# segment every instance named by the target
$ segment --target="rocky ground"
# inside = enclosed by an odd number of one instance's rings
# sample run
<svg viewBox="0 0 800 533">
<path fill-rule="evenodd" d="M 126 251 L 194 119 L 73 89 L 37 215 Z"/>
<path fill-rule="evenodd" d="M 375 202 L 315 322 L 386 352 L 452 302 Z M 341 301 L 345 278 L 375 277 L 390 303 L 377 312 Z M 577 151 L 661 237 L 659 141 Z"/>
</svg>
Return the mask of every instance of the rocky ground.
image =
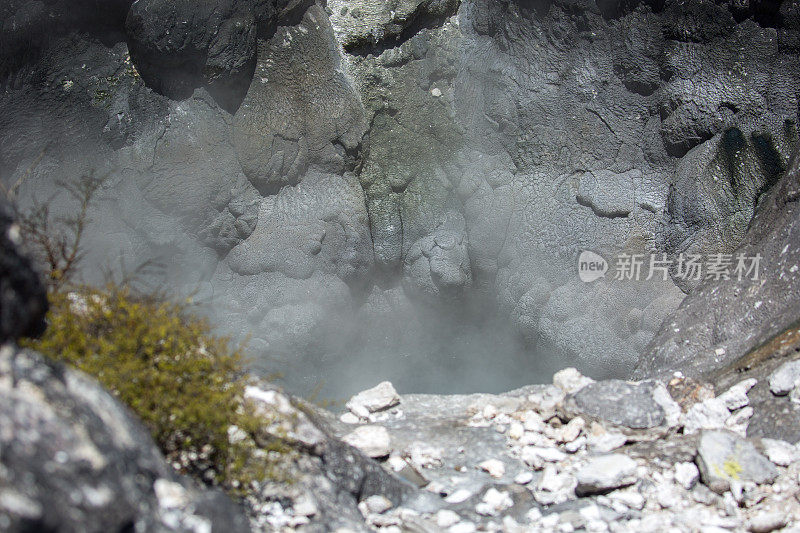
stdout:
<svg viewBox="0 0 800 533">
<path fill-rule="evenodd" d="M 328 414 L 326 424 L 346 442 L 382 463 L 384 469 L 420 490 L 410 490 L 398 501 L 397 494 L 365 494 L 358 506 L 365 524 L 349 524 L 346 530 L 474 532 L 478 531 L 761 531 L 800 529 L 800 449 L 794 444 L 776 439 L 747 437 L 754 410 L 747 395 L 757 382 L 749 378 L 715 394 L 713 385 L 676 375 L 666 384 L 654 381 L 628 382 L 613 380 L 595 382 L 570 367 L 555 374 L 552 385 L 536 385 L 499 395 L 398 395 L 387 381 L 352 398 L 338 420 Z M 303 530 L 316 522 L 317 507 L 304 494 L 296 500 L 262 506 L 255 522 L 266 530 Z M 796 402 L 800 394 L 800 362 L 790 360 L 770 374 L 767 385 L 779 402 Z"/>
</svg>

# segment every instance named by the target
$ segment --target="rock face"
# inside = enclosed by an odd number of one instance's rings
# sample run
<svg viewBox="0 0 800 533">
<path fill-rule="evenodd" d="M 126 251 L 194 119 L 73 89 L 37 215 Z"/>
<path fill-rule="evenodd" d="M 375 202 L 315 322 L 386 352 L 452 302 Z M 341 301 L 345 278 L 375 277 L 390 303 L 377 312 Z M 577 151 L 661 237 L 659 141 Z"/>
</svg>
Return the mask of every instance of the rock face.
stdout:
<svg viewBox="0 0 800 533">
<path fill-rule="evenodd" d="M 726 366 L 744 362 L 744 358 L 761 345 L 790 328 L 800 314 L 797 297 L 799 277 L 795 275 L 800 261 L 800 209 L 797 202 L 800 192 L 800 154 L 796 154 L 789 169 L 781 179 L 759 199 L 757 212 L 742 243 L 731 256 L 760 257 L 761 268 L 757 280 L 752 275 L 739 278 L 707 281 L 691 294 L 665 323 L 641 358 L 635 374 L 668 376 L 673 370 L 680 370 L 690 376 L 701 376 Z"/>
<path fill-rule="evenodd" d="M 797 143 L 798 26 L 796 5 L 697 0 L 653 2 L 470 0 L 373 0 L 314 2 L 310 0 L 47 2 L 12 0 L 0 7 L 4 22 L 0 106 L 0 161 L 4 184 L 18 183 L 24 200 L 57 192 L 57 181 L 91 171 L 111 174 L 104 201 L 94 209 L 87 265 L 102 265 L 109 257 L 164 265 L 147 280 L 202 299 L 215 319 L 237 338 L 251 334 L 259 368 L 290 359 L 301 368 L 327 368 L 313 376 L 286 373 L 291 386 L 310 389 L 314 380 L 355 373 L 390 378 L 409 387 L 421 381 L 454 386 L 442 364 L 416 343 L 445 348 L 475 340 L 457 326 L 485 324 L 487 315 L 510 328 L 495 341 L 505 365 L 529 369 L 529 376 L 508 372 L 516 387 L 570 364 L 597 377 L 625 377 L 664 320 L 697 284 L 671 271 L 640 281 L 616 279 L 617 255 L 662 254 L 729 254 L 758 240 L 752 229 L 783 215 L 761 215 Z M 585 284 L 576 276 L 575 259 L 590 248 L 610 263 L 605 277 Z M 760 323 L 792 309 L 763 287 L 747 303 Z M 672 357 L 660 352 L 641 365 L 643 377 Z M 704 339 L 692 345 L 716 350 L 717 340 Z M 329 388 L 329 394 L 345 397 L 354 391 Z M 749 332 L 719 330 L 743 339 Z M 726 290 L 750 289 L 731 282 Z M 472 377 L 484 378 L 477 363 Z M 732 344 L 726 354 L 741 355 Z"/>
<path fill-rule="evenodd" d="M 134 2 L 127 16 L 126 27 L 131 54 L 139 72 L 147 83 L 163 94 L 176 99 L 184 99 L 190 96 L 196 87 L 207 85 L 224 97 L 224 103 L 233 107 L 238 96 L 240 102 L 255 65 L 257 24 L 249 2 L 236 2 L 229 0 L 215 0 L 198 2 L 182 1 L 145 0 Z"/>
</svg>

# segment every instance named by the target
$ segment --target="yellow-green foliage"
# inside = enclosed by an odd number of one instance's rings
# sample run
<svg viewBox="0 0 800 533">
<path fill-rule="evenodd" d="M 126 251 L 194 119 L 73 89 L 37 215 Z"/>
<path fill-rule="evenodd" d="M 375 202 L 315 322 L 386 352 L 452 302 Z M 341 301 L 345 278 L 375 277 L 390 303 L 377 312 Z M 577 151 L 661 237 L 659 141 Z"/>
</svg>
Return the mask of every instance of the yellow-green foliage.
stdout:
<svg viewBox="0 0 800 533">
<path fill-rule="evenodd" d="M 258 448 L 251 437 L 267 421 L 255 415 L 249 403 L 243 401 L 245 381 L 240 350 L 231 350 L 228 339 L 212 336 L 208 322 L 189 313 L 185 305 L 166 301 L 160 298 L 135 296 L 126 288 L 110 286 L 102 290 L 86 287 L 51 293 L 47 330 L 41 339 L 26 341 L 27 346 L 55 360 L 70 364 L 95 377 L 124 403 L 131 407 L 149 428 L 168 460 L 182 470 L 228 487 L 245 489 L 250 481 L 275 476 L 275 454 L 281 449 L 263 450 Z M 227 430 L 232 424 L 243 430 L 247 437 L 230 444 Z"/>
</svg>

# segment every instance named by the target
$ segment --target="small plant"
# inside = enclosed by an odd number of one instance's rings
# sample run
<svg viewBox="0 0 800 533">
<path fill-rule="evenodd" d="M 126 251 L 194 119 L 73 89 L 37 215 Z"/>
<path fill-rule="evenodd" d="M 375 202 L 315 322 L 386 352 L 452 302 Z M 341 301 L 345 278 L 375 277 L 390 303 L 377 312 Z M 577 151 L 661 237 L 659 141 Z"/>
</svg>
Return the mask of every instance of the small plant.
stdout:
<svg viewBox="0 0 800 533">
<path fill-rule="evenodd" d="M 74 277 L 83 255 L 81 244 L 86 227 L 89 222 L 88 212 L 97 192 L 104 182 L 106 178 L 97 178 L 90 174 L 78 180 L 58 183 L 78 205 L 75 215 L 55 216 L 51 213 L 52 199 L 44 202 L 34 199 L 31 209 L 23 210 L 14 202 L 15 216 L 18 222 L 23 240 L 43 269 L 49 273 L 48 278 L 51 288 L 57 291 Z"/>
<path fill-rule="evenodd" d="M 127 288 L 112 285 L 102 289 L 75 287 L 68 291 L 51 292 L 47 331 L 40 339 L 24 341 L 25 346 L 40 352 L 49 358 L 69 364 L 93 376 L 124 403 L 131 407 L 148 427 L 170 463 L 181 471 L 232 489 L 248 487 L 251 481 L 276 478 L 279 469 L 268 452 L 285 452 L 280 446 L 265 450 L 256 446 L 253 435 L 269 421 L 257 415 L 243 397 L 246 381 L 240 350 L 231 350 L 228 339 L 212 336 L 208 322 L 187 313 L 186 305 L 135 295 Z"/>
</svg>

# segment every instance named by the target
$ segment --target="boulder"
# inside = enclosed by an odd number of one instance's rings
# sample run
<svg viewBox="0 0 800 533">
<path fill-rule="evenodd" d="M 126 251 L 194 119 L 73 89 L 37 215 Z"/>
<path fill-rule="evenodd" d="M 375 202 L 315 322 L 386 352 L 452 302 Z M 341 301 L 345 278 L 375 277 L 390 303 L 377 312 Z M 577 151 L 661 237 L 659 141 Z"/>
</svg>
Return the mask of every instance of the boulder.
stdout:
<svg viewBox="0 0 800 533">
<path fill-rule="evenodd" d="M 84 531 L 159 530 L 196 531 L 196 527 L 244 532 L 250 530 L 245 515 L 222 492 L 200 488 L 186 478 L 179 477 L 162 457 L 146 429 L 121 405 L 92 379 L 78 372 L 44 360 L 40 355 L 7 347 L 0 349 L 0 392 L 4 399 L 0 408 L 0 447 L 4 451 L 0 460 L 0 491 L 6 504 L 0 506 L 0 523 L 8 531 Z"/>
<path fill-rule="evenodd" d="M 572 412 L 604 420 L 622 426 L 633 429 L 646 429 L 664 425 L 667 421 L 665 410 L 654 398 L 654 392 L 659 385 L 654 382 L 630 383 L 618 380 L 608 380 L 587 384 L 575 393 L 567 396 L 565 403 L 565 408 Z"/>
<path fill-rule="evenodd" d="M 774 465 L 765 457 L 758 452 L 753 444 L 732 432 L 724 430 L 708 430 L 701 434 L 696 461 L 704 484 L 717 493 L 722 494 L 729 489 L 732 481 L 746 482 L 751 481 L 759 484 L 771 482 L 777 477 L 778 473 Z"/>
</svg>

